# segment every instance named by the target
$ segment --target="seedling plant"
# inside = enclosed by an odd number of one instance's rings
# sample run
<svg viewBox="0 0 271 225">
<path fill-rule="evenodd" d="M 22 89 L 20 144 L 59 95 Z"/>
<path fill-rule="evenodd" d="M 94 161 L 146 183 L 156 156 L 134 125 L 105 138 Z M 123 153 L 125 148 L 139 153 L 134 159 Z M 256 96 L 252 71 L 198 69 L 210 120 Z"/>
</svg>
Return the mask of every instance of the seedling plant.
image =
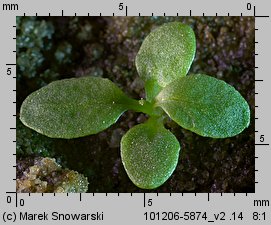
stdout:
<svg viewBox="0 0 271 225">
<path fill-rule="evenodd" d="M 113 125 L 126 110 L 132 110 L 148 114 L 148 119 L 145 123 L 134 126 L 121 138 L 121 157 L 123 165 L 131 181 L 137 186 L 144 189 L 154 189 L 163 184 L 171 175 L 175 169 L 178 162 L 180 150 L 180 143 L 172 133 L 164 127 L 164 119 L 168 116 L 182 127 L 204 137 L 221 138 L 231 137 L 240 133 L 249 125 L 250 119 L 249 105 L 236 89 L 223 81 L 204 74 L 187 74 L 195 55 L 196 45 L 195 34 L 189 26 L 178 22 L 171 22 L 163 25 L 154 30 L 146 37 L 141 46 L 135 60 L 136 67 L 139 75 L 144 82 L 145 86 L 146 99 L 134 100 L 127 96 L 114 83 L 107 79 L 90 76 L 60 80 L 53 82 L 29 95 L 22 104 L 20 112 L 20 118 L 23 123 L 36 131 L 49 137 L 71 139 L 98 133 Z"/>
</svg>

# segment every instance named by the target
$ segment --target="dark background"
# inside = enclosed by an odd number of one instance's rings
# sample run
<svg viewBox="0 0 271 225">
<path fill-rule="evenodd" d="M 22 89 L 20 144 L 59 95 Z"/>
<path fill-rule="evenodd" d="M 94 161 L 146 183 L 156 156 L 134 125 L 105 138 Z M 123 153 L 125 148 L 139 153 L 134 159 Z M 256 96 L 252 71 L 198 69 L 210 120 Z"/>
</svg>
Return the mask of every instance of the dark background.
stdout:
<svg viewBox="0 0 271 225">
<path fill-rule="evenodd" d="M 17 167 L 17 179 L 22 175 L 21 167 L 25 169 L 31 164 L 36 157 L 53 157 L 65 168 L 69 168 L 85 175 L 89 182 L 89 192 L 147 192 L 136 187 L 129 179 L 124 170 L 120 157 L 120 139 L 131 127 L 146 120 L 145 114 L 129 111 L 124 113 L 116 124 L 98 134 L 76 139 L 67 140 L 47 138 L 25 127 L 19 120 L 19 112 L 22 101 L 31 93 L 54 80 L 72 77 L 80 77 L 86 75 L 109 78 L 131 97 L 138 99 L 144 98 L 144 86 L 137 73 L 134 61 L 136 55 L 142 42 L 152 29 L 166 22 L 175 21 L 181 21 L 191 26 L 195 32 L 197 43 L 196 56 L 189 73 L 204 73 L 225 81 L 235 87 L 249 103 L 251 111 L 251 123 L 248 129 L 235 137 L 224 139 L 204 138 L 180 127 L 169 119 L 166 123 L 166 127 L 171 130 L 181 143 L 181 152 L 177 168 L 167 182 L 157 189 L 149 191 L 166 192 L 255 192 L 254 134 L 255 104 L 254 69 L 255 65 L 254 54 L 254 17 L 44 17 L 17 17 L 17 163 L 24 166 Z"/>
</svg>

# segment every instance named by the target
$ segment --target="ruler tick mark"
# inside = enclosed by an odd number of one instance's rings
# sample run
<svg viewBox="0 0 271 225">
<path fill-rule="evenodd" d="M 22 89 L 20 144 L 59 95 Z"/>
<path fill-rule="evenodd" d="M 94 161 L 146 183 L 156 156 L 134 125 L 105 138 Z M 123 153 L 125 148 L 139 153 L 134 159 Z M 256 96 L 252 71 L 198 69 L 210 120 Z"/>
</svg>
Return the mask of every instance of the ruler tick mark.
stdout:
<svg viewBox="0 0 271 225">
<path fill-rule="evenodd" d="M 143 195 L 144 205 L 144 209 L 146 206 L 146 196 L 144 195 L 146 195 L 144 191 Z"/>
</svg>

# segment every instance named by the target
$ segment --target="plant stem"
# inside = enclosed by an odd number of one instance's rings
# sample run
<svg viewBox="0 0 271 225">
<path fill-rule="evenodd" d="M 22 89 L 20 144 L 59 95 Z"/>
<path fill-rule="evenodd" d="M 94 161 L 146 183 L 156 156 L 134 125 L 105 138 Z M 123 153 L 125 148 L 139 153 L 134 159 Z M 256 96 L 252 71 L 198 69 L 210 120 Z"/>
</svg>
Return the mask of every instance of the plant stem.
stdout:
<svg viewBox="0 0 271 225">
<path fill-rule="evenodd" d="M 153 106 L 155 105 L 143 99 L 137 100 L 129 98 L 127 98 L 121 103 L 123 104 L 128 108 L 137 112 L 142 112 L 147 114 L 151 116 L 158 116 L 162 115 L 162 111 L 158 108 Z"/>
</svg>

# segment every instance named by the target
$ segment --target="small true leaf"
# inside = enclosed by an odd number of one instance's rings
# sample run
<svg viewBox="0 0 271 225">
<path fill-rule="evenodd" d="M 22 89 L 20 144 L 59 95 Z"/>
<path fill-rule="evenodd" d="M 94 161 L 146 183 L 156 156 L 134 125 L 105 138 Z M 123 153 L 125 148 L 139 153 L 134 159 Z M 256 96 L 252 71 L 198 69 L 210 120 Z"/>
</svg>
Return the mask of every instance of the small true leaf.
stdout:
<svg viewBox="0 0 271 225">
<path fill-rule="evenodd" d="M 178 160 L 180 147 L 179 143 L 175 136 L 169 131 L 164 128 L 162 124 L 159 124 L 147 122 L 148 123 L 137 125 L 129 130 L 123 137 L 121 141 L 121 156 L 124 167 L 131 181 L 138 187 L 146 189 L 153 189 L 163 184 L 170 176 L 176 167 Z"/>
<path fill-rule="evenodd" d="M 194 58 L 196 47 L 196 42 L 193 30 L 187 25 L 177 22 L 170 22 L 172 23 L 167 23 L 159 27 L 150 33 L 144 40 L 136 57 L 136 65 L 139 75 L 145 82 L 145 87 L 147 96 L 147 100 L 150 100 L 158 94 L 161 89 L 174 80 L 178 78 L 186 75 Z"/>
<path fill-rule="evenodd" d="M 234 88 L 223 81 L 217 79 L 206 75 L 199 75 L 201 74 L 183 77 L 170 84 L 160 92 L 156 99 L 157 101 L 157 106 L 161 106 L 173 120 L 181 126 L 198 134 L 204 136 L 216 138 L 221 138 L 230 137 L 238 134 L 248 127 L 250 120 L 250 113 L 249 106 L 245 99 Z"/>
<path fill-rule="evenodd" d="M 46 86 L 34 92 L 26 98 L 21 107 L 20 116 L 21 121 L 27 126 L 44 135 L 55 138 L 75 138 L 97 133 L 112 125 L 126 109 L 123 104 L 120 104 L 126 97 L 120 89 L 113 83 L 107 79 L 91 77 L 85 77 L 81 78 L 75 78 L 62 80 L 53 82 Z"/>
</svg>

